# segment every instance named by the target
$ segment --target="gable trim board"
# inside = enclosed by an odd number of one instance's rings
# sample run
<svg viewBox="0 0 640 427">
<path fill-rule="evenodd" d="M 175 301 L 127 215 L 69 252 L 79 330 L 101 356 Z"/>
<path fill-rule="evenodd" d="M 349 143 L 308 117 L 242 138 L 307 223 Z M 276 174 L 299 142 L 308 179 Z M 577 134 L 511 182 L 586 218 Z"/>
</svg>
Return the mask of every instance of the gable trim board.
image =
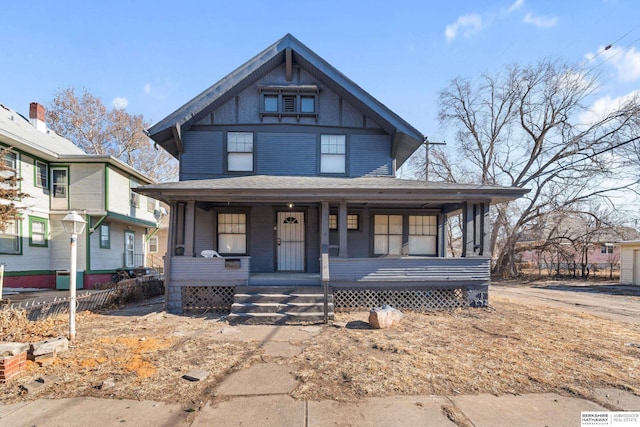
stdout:
<svg viewBox="0 0 640 427">
<path fill-rule="evenodd" d="M 292 60 L 355 107 L 374 119 L 387 132 L 392 136 L 393 142 L 391 154 L 397 160 L 397 167 L 401 166 L 424 141 L 424 136 L 412 126 L 396 114 L 290 34 L 288 34 L 276 42 L 172 113 L 148 129 L 148 134 L 155 142 L 177 158 L 183 151 L 182 138 L 181 134 L 204 117 L 245 89 L 281 64 L 286 64 L 287 49 L 292 53 Z"/>
</svg>

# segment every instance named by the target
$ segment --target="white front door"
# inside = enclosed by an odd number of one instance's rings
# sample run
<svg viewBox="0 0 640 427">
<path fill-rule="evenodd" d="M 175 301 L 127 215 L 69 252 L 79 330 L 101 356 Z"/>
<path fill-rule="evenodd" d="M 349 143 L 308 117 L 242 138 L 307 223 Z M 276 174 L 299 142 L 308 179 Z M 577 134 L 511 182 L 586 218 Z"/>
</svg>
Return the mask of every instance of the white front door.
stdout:
<svg viewBox="0 0 640 427">
<path fill-rule="evenodd" d="M 277 217 L 277 259 L 278 271 L 296 271 L 300 272 L 305 270 L 305 259 L 304 255 L 305 249 L 305 242 L 304 238 L 305 234 L 304 217 L 304 212 L 278 212 Z"/>
<path fill-rule="evenodd" d="M 125 231 L 125 252 L 124 256 L 125 262 L 125 267 L 134 267 L 135 241 L 135 233 L 129 231 Z"/>
</svg>

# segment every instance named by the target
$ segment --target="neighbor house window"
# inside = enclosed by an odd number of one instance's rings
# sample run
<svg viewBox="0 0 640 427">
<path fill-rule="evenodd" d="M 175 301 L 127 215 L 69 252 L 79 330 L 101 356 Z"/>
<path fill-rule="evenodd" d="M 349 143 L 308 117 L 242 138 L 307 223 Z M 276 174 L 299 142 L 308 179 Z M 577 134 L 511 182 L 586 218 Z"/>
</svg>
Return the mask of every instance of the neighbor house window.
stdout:
<svg viewBox="0 0 640 427">
<path fill-rule="evenodd" d="M 253 133 L 249 132 L 228 132 L 227 137 L 227 170 L 230 172 L 249 172 L 253 171 Z"/>
<path fill-rule="evenodd" d="M 5 151 L 4 155 L 2 159 L 6 168 L 12 171 L 13 171 L 13 175 L 17 169 L 17 154 L 11 151 Z"/>
<path fill-rule="evenodd" d="M 411 215 L 409 218 L 409 235 L 408 239 L 409 246 L 408 250 L 410 255 L 436 255 L 437 216 L 415 216 Z"/>
<path fill-rule="evenodd" d="M 158 251 L 158 237 L 156 236 L 152 236 L 154 237 L 150 237 L 148 241 L 148 249 L 149 253 L 157 253 Z"/>
<path fill-rule="evenodd" d="M 19 226 L 20 224 L 18 220 L 13 220 L 6 223 L 6 227 L 4 230 L 0 230 L 0 253 L 9 254 L 20 254 L 20 241 Z"/>
<path fill-rule="evenodd" d="M 108 224 L 101 224 L 99 228 L 100 232 L 99 237 L 100 235 L 100 248 L 106 249 L 110 249 L 110 225 Z"/>
<path fill-rule="evenodd" d="M 403 215 L 374 215 L 374 253 L 380 255 L 388 254 L 389 255 L 401 255 L 402 251 Z"/>
<path fill-rule="evenodd" d="M 52 169 L 52 194 L 54 198 L 67 198 L 67 169 Z"/>
<path fill-rule="evenodd" d="M 134 192 L 133 189 L 138 187 L 139 185 L 138 181 L 133 178 L 130 178 L 130 199 L 131 207 L 139 208 L 140 206 L 140 196 L 139 194 Z"/>
<path fill-rule="evenodd" d="M 346 135 L 321 135 L 321 158 L 320 173 L 335 173 L 344 174 L 346 170 Z"/>
<path fill-rule="evenodd" d="M 246 254 L 247 229 L 246 224 L 246 214 L 242 213 L 218 213 L 218 252 L 226 254 Z"/>
<path fill-rule="evenodd" d="M 147 197 L 147 211 L 151 213 L 153 213 L 157 208 L 157 202 L 156 200 L 149 197 Z"/>
<path fill-rule="evenodd" d="M 35 186 L 43 188 L 48 188 L 48 166 L 46 163 L 36 160 L 35 163 Z"/>
<path fill-rule="evenodd" d="M 601 253 L 604 254 L 613 254 L 613 245 L 601 245 Z"/>
<path fill-rule="evenodd" d="M 29 216 L 29 227 L 30 231 L 29 246 L 44 247 L 48 247 L 47 232 L 47 220 L 42 218 L 33 217 Z"/>
</svg>

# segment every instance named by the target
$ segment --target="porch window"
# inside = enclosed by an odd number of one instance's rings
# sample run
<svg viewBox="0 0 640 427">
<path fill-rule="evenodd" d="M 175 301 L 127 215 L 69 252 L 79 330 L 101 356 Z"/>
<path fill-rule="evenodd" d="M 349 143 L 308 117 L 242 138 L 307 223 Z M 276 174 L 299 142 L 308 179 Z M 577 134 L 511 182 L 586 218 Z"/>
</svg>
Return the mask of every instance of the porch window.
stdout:
<svg viewBox="0 0 640 427">
<path fill-rule="evenodd" d="M 228 132 L 227 137 L 227 170 L 230 172 L 253 172 L 253 133 L 249 132 Z"/>
<path fill-rule="evenodd" d="M 347 214 L 347 230 L 359 230 L 359 214 Z M 338 230 L 338 214 L 329 214 L 329 230 Z"/>
<path fill-rule="evenodd" d="M 415 216 L 411 215 L 409 218 L 409 255 L 436 255 L 437 220 L 437 216 Z"/>
<path fill-rule="evenodd" d="M 346 135 L 321 135 L 321 159 L 320 172 L 323 173 L 344 174 L 346 171 Z"/>
<path fill-rule="evenodd" d="M 35 163 L 35 186 L 43 188 L 48 188 L 48 166 L 46 163 L 36 160 Z"/>
<path fill-rule="evenodd" d="M 218 213 L 218 252 L 226 254 L 246 254 L 246 214 L 242 213 Z"/>
<path fill-rule="evenodd" d="M 20 229 L 18 220 L 13 220 L 6 223 L 6 227 L 4 230 L 0 230 L 0 253 L 9 254 L 20 254 L 20 238 L 19 229 Z"/>
<path fill-rule="evenodd" d="M 375 215 L 374 220 L 374 253 L 378 255 L 401 255 L 402 251 L 403 215 Z"/>
</svg>

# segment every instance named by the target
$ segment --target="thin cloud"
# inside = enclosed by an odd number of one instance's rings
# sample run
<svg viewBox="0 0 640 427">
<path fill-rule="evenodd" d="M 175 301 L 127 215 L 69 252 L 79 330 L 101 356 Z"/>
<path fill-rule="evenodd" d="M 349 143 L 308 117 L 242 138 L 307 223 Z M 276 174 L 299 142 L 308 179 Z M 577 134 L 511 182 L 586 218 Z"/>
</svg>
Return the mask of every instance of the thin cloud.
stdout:
<svg viewBox="0 0 640 427">
<path fill-rule="evenodd" d="M 152 91 L 151 84 L 152 83 L 148 83 L 146 84 L 145 84 L 143 89 L 145 94 L 151 94 L 151 89 Z"/>
<path fill-rule="evenodd" d="M 559 18 L 552 16 L 536 16 L 531 13 L 527 13 L 523 20 L 524 23 L 533 25 L 540 28 L 546 28 L 555 26 Z"/>
<path fill-rule="evenodd" d="M 509 14 L 519 9 L 524 5 L 525 1 L 526 0 L 517 0 L 507 9 L 506 13 Z"/>
<path fill-rule="evenodd" d="M 453 41 L 457 37 L 459 32 L 462 32 L 463 36 L 468 37 L 480 31 L 482 27 L 482 17 L 477 14 L 459 16 L 456 22 L 447 26 L 445 30 L 445 36 L 449 42 Z"/>
<path fill-rule="evenodd" d="M 613 98 L 610 96 L 603 97 L 595 101 L 588 111 L 581 114 L 579 118 L 584 125 L 589 125 L 597 122 L 605 118 L 609 114 L 623 105 L 640 96 L 640 91 L 633 91 L 624 96 Z"/>
<path fill-rule="evenodd" d="M 610 45 L 606 47 L 601 46 L 596 53 L 589 52 L 584 56 L 590 63 L 600 57 L 601 61 L 596 67 L 608 62 L 617 70 L 618 79 L 622 82 L 631 82 L 640 79 L 640 52 L 634 47 L 625 50 L 624 48 L 612 47 Z"/>
<path fill-rule="evenodd" d="M 116 109 L 121 109 L 121 110 L 125 109 L 128 105 L 128 100 L 125 98 L 121 97 L 117 97 L 112 100 L 112 107 Z"/>
</svg>

